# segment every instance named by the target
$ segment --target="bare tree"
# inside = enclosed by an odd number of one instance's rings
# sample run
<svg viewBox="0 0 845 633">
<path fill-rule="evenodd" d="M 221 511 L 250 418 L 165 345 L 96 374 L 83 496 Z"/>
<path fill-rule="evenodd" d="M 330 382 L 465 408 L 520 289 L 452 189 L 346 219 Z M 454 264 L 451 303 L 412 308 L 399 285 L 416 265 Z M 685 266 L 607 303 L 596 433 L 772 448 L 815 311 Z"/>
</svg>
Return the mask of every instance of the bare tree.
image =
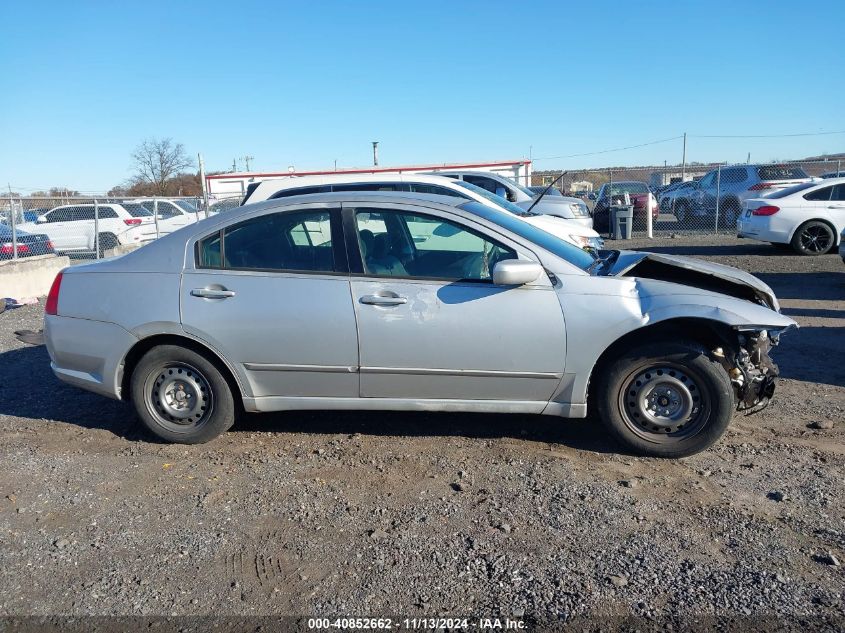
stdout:
<svg viewBox="0 0 845 633">
<path fill-rule="evenodd" d="M 165 195 L 169 181 L 186 169 L 193 167 L 193 162 L 186 153 L 184 147 L 181 143 L 174 143 L 171 138 L 160 139 L 151 138 L 143 141 L 134 151 L 132 155 L 134 174 L 131 180 L 133 184 L 145 184 L 150 185 L 156 195 Z"/>
</svg>

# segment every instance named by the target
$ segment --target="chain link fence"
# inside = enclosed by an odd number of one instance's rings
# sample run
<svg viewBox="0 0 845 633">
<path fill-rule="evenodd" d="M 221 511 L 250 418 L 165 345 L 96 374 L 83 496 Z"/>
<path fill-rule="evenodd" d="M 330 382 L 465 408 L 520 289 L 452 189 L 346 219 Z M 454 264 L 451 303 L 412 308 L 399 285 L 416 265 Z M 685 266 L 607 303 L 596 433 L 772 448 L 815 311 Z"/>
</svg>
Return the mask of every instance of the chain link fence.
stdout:
<svg viewBox="0 0 845 633">
<path fill-rule="evenodd" d="M 624 203 L 625 193 L 634 208 L 634 233 L 640 236 L 648 235 L 648 215 L 652 218 L 651 229 L 654 236 L 677 233 L 734 233 L 746 199 L 761 197 L 810 178 L 830 178 L 845 175 L 845 161 L 797 161 L 759 164 L 691 163 L 685 165 L 543 171 L 535 171 L 532 176 L 532 186 L 547 185 L 563 175 L 555 185 L 563 194 L 583 199 L 593 215 L 595 230 L 608 235 L 610 228 L 610 207 Z"/>
<path fill-rule="evenodd" d="M 0 259 L 15 259 L 40 255 L 57 254 L 100 259 L 123 247 L 138 246 L 205 218 L 209 213 L 200 197 L 138 198 L 81 197 L 10 197 L 0 198 Z"/>
</svg>

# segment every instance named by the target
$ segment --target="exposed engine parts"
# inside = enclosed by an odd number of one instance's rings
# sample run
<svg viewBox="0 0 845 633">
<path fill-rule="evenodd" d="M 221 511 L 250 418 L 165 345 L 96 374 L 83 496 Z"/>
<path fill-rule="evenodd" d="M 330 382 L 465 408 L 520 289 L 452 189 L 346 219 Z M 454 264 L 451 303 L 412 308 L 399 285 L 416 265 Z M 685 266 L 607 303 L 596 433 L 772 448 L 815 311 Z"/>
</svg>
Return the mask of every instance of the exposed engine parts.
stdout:
<svg viewBox="0 0 845 633">
<path fill-rule="evenodd" d="M 769 352 L 773 345 L 777 345 L 777 340 L 772 338 L 766 330 L 739 332 L 737 336 L 738 346 L 732 357 L 722 348 L 717 348 L 713 353 L 714 357 L 722 363 L 729 375 L 735 390 L 737 410 L 750 415 L 764 409 L 768 404 L 774 392 L 775 379 L 779 374 L 779 368 L 770 357 Z"/>
</svg>

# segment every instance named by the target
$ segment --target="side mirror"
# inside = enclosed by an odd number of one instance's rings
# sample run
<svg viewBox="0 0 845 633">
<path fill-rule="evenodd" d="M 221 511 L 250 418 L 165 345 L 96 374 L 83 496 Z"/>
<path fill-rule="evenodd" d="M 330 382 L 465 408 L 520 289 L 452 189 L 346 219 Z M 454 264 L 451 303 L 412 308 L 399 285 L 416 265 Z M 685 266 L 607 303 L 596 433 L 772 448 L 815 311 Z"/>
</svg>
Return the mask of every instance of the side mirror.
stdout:
<svg viewBox="0 0 845 633">
<path fill-rule="evenodd" d="M 47 219 L 46 216 L 39 216 L 38 218 L 37 216 L 36 223 L 38 224 L 42 224 L 47 223 Z"/>
<path fill-rule="evenodd" d="M 540 264 L 532 261 L 510 259 L 498 262 L 493 269 L 493 281 L 495 285 L 515 286 L 527 284 L 532 282 L 538 279 L 544 271 Z"/>
</svg>

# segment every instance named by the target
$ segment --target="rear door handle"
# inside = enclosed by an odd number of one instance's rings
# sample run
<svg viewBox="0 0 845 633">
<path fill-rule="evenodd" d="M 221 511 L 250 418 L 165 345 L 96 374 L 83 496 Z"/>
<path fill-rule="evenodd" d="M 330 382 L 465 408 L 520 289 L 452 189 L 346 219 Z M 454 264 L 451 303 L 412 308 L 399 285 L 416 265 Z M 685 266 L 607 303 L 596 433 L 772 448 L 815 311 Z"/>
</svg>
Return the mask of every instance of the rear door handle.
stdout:
<svg viewBox="0 0 845 633">
<path fill-rule="evenodd" d="M 236 293 L 230 290 L 220 289 L 197 288 L 192 290 L 190 294 L 196 297 L 207 298 L 222 299 L 232 297 L 234 297 Z"/>
<path fill-rule="evenodd" d="M 407 298 L 399 296 L 366 295 L 365 295 L 360 298 L 360 302 L 364 304 L 380 306 L 393 306 L 407 303 Z"/>
</svg>

